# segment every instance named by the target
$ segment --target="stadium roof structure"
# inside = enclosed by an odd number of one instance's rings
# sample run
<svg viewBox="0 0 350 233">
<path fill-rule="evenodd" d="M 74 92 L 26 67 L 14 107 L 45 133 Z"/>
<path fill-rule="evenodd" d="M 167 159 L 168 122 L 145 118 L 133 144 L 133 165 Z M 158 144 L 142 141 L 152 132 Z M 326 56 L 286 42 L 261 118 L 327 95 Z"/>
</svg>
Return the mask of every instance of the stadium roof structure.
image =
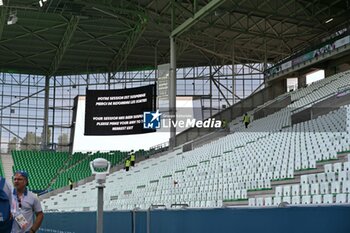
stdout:
<svg viewBox="0 0 350 233">
<path fill-rule="evenodd" d="M 168 63 L 170 59 L 170 43 L 169 37 L 175 30 L 177 45 L 177 67 L 214 64 L 232 64 L 234 56 L 234 63 L 255 63 L 260 62 L 273 63 L 315 43 L 320 43 L 322 39 L 349 25 L 350 5 L 349 0 L 223 0 L 39 0 L 3 0 L 0 6 L 0 72 L 38 74 L 47 76 L 103 72 L 113 72 L 125 70 L 139 70 L 152 68 L 157 64 Z"/>
</svg>

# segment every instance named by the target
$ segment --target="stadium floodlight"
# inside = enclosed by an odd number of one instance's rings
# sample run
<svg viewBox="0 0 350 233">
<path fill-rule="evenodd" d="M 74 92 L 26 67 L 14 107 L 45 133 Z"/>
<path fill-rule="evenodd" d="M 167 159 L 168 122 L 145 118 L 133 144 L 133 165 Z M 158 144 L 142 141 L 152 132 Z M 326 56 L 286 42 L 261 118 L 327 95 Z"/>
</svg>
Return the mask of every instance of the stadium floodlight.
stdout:
<svg viewBox="0 0 350 233">
<path fill-rule="evenodd" d="M 0 0 L 0 6 L 3 6 L 3 0 Z"/>
<path fill-rule="evenodd" d="M 101 158 L 96 158 L 96 159 L 90 162 L 90 168 L 92 172 L 93 175 L 95 175 L 95 179 L 97 183 L 98 192 L 97 201 L 97 218 L 96 229 L 96 233 L 103 233 L 103 194 L 104 184 L 106 180 L 106 175 L 109 173 L 110 169 L 110 163 L 108 160 Z M 95 170 L 98 169 L 104 169 L 106 170 L 100 172 Z"/>
</svg>

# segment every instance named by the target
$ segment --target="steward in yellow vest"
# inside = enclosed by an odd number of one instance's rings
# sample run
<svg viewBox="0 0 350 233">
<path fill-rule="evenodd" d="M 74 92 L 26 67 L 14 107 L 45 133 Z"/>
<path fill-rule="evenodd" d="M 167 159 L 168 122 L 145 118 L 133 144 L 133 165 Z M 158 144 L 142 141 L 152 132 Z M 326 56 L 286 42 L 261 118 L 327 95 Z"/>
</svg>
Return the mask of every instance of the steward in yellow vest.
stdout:
<svg viewBox="0 0 350 233">
<path fill-rule="evenodd" d="M 125 162 L 125 170 L 128 171 L 129 171 L 130 165 L 130 161 L 128 158 Z"/>
</svg>

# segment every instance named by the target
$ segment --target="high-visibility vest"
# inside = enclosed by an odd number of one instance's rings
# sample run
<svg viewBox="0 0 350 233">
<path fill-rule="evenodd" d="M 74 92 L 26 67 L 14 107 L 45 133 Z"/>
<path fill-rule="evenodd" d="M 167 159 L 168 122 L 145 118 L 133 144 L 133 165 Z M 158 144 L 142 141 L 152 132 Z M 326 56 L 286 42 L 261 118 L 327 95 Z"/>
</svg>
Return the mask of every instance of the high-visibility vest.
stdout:
<svg viewBox="0 0 350 233">
<path fill-rule="evenodd" d="M 243 118 L 243 122 L 246 123 L 250 123 L 250 116 L 249 115 L 245 115 Z"/>
<path fill-rule="evenodd" d="M 135 161 L 135 155 L 133 153 L 130 157 L 130 161 Z"/>
<path fill-rule="evenodd" d="M 224 118 L 224 120 L 222 120 L 222 128 L 226 128 L 227 126 L 227 122 Z"/>
<path fill-rule="evenodd" d="M 125 162 L 125 166 L 128 167 L 130 167 L 130 160 L 128 158 Z"/>
</svg>

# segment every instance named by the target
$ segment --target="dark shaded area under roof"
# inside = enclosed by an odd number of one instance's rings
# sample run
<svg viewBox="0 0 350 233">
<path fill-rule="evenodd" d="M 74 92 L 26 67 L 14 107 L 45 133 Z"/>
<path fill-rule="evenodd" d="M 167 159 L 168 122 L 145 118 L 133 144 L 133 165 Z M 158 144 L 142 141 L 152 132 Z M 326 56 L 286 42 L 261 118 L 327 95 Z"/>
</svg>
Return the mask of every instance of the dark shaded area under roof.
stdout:
<svg viewBox="0 0 350 233">
<path fill-rule="evenodd" d="M 47 0 L 41 8 L 38 0 L 4 0 L 4 5 L 0 7 L 0 71 L 9 72 L 48 75 L 59 75 L 147 69 L 152 68 L 157 64 L 168 63 L 170 59 L 169 38 L 171 31 L 171 15 L 173 8 L 175 13 L 175 27 L 180 25 L 210 2 L 201 0 L 194 1 L 186 0 L 169 1 L 153 0 Z M 350 2 L 346 0 L 314 0 L 310 1 L 298 0 L 226 0 L 216 9 L 210 12 L 190 29 L 177 38 L 177 67 L 216 64 L 232 64 L 232 56 L 236 63 L 250 63 L 261 62 L 274 63 L 300 50 L 320 42 L 324 38 L 341 29 L 350 26 Z M 17 17 L 17 22 L 7 25 L 13 16 Z M 325 22 L 332 18 L 330 23 Z"/>
</svg>

